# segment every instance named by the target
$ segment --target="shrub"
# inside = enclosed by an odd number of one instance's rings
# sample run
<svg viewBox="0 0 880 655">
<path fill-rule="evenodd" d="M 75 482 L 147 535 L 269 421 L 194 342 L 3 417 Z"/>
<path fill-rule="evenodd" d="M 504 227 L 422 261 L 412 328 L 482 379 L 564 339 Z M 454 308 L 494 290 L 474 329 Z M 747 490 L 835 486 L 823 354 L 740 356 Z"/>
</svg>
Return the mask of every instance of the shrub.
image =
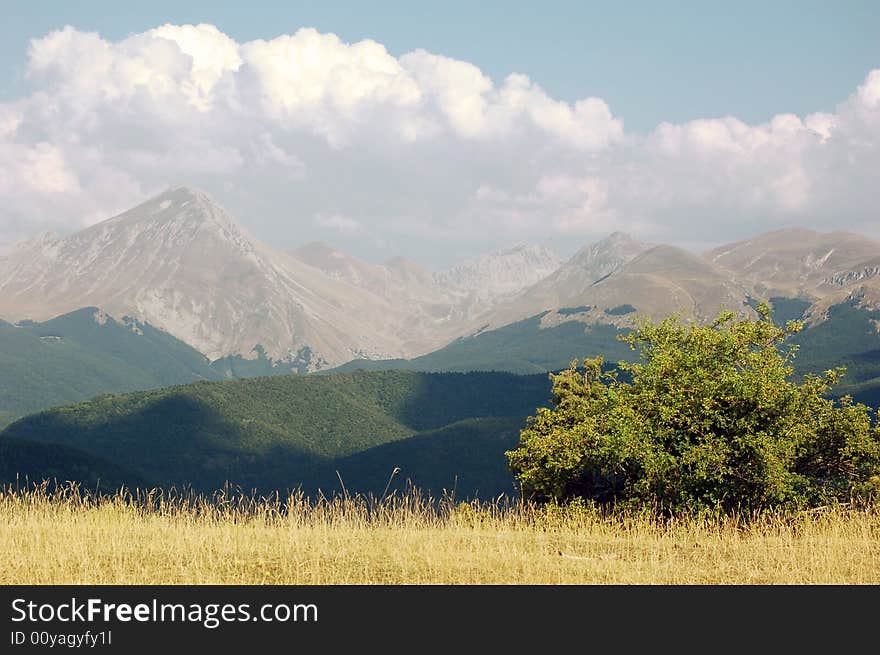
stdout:
<svg viewBox="0 0 880 655">
<path fill-rule="evenodd" d="M 666 515 L 707 511 L 750 513 L 770 508 L 806 508 L 837 502 L 866 501 L 880 490 L 880 432 L 871 426 L 870 409 L 845 397 L 835 403 L 824 396 L 843 374 L 842 368 L 792 381 L 795 347 L 781 348 L 786 338 L 803 326 L 791 320 L 784 328 L 773 325 L 767 305 L 760 305 L 757 320 L 724 311 L 711 325 L 683 324 L 676 315 L 657 324 L 645 318 L 624 340 L 642 356 L 638 364 L 619 363 L 618 370 L 603 372 L 603 358 L 586 359 L 580 369 L 574 360 L 568 370 L 552 376 L 552 407 L 538 409 L 521 432 L 519 446 L 506 454 L 524 494 L 533 499 L 562 501 L 579 498 L 641 510 L 649 508 Z"/>
</svg>

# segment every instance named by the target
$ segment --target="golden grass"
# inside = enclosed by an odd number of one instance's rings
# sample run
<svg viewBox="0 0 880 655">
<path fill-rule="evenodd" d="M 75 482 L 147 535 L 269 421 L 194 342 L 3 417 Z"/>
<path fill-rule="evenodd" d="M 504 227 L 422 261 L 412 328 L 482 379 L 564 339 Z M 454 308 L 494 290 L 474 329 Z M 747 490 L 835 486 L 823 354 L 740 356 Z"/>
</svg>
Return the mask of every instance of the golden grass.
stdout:
<svg viewBox="0 0 880 655">
<path fill-rule="evenodd" d="M 793 517 L 771 516 L 747 522 L 731 519 L 694 519 L 666 522 L 635 516 L 604 517 L 585 509 L 542 508 L 522 505 L 432 503 L 414 494 L 379 501 L 361 498 L 308 500 L 298 495 L 287 500 L 175 497 L 155 494 L 96 499 L 71 488 L 49 494 L 45 488 L 27 491 L 0 490 L 0 584 L 634 584 L 880 584 L 880 511 L 835 509 Z"/>
</svg>

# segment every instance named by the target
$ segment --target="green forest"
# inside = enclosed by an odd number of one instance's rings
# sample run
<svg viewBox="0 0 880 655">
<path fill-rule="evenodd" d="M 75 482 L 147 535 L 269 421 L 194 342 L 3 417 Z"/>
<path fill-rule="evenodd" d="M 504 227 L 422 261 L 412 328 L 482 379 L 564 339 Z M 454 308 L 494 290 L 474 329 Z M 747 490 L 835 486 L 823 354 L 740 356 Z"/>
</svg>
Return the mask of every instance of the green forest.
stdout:
<svg viewBox="0 0 880 655">
<path fill-rule="evenodd" d="M 278 376 L 218 382 L 206 382 L 124 394 L 109 394 L 32 415 L 7 426 L 0 439 L 54 447 L 55 443 L 95 459 L 96 474 L 110 461 L 115 465 L 106 475 L 118 481 L 121 468 L 139 481 L 158 486 L 188 486 L 209 492 L 228 483 L 263 492 L 301 488 L 310 492 L 340 490 L 381 493 L 394 467 L 402 469 L 392 482 L 396 485 L 411 484 L 436 493 L 456 488 L 462 496 L 488 496 L 513 492 L 513 482 L 504 462 L 503 452 L 515 444 L 526 417 L 548 399 L 550 385 L 547 375 L 521 376 L 505 373 L 438 373 L 396 372 L 361 372 L 320 376 Z M 43 460 L 35 456 L 31 470 L 31 477 L 42 475 Z M 24 464 L 31 450 L 17 457 Z"/>
</svg>

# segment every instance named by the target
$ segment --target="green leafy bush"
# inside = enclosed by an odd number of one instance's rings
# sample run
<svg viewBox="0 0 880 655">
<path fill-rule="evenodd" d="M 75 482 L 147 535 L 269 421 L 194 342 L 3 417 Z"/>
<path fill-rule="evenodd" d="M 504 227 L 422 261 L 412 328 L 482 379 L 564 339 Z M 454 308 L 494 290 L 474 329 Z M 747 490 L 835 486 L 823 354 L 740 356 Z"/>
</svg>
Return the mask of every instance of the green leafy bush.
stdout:
<svg viewBox="0 0 880 655">
<path fill-rule="evenodd" d="M 768 508 L 803 508 L 837 502 L 863 501 L 876 495 L 880 482 L 880 432 L 871 426 L 870 409 L 845 397 L 835 403 L 824 396 L 844 372 L 840 369 L 792 382 L 794 347 L 780 348 L 787 337 L 801 329 L 801 324 L 791 320 L 784 328 L 773 325 L 767 305 L 760 305 L 761 318 L 754 320 L 725 311 L 710 325 L 685 325 L 675 316 L 658 323 L 647 320 L 623 339 L 642 356 L 638 364 L 620 363 L 618 371 L 603 372 L 601 357 L 585 360 L 581 369 L 573 361 L 569 369 L 552 376 L 552 408 L 540 408 L 520 434 L 520 445 L 506 455 L 525 495 L 538 500 L 590 499 L 596 502 L 669 514 L 706 511 L 753 512 Z"/>
</svg>

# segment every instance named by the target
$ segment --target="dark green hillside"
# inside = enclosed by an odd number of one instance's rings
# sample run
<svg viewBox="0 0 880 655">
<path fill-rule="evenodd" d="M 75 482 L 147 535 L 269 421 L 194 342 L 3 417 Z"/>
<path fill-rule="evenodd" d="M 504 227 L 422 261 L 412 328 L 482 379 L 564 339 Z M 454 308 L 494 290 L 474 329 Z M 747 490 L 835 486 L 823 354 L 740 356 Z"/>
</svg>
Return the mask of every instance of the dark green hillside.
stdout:
<svg viewBox="0 0 880 655">
<path fill-rule="evenodd" d="M 320 376 L 282 376 L 220 382 L 207 382 L 121 395 L 104 395 L 76 405 L 61 407 L 20 419 L 0 434 L 0 439 L 13 438 L 62 444 L 111 461 L 155 485 L 190 484 L 198 489 L 213 490 L 228 482 L 262 490 L 285 489 L 303 484 L 329 488 L 338 486 L 335 476 L 325 479 L 334 461 L 422 432 L 474 417 L 525 417 L 547 401 L 550 383 L 545 375 L 521 377 L 503 373 L 431 374 L 408 372 L 357 373 Z M 462 468 L 471 461 L 462 453 Z"/>
<path fill-rule="evenodd" d="M 523 374 L 544 372 L 566 368 L 571 360 L 603 354 L 606 360 L 614 362 L 634 357 L 629 347 L 616 340 L 621 331 L 611 325 L 587 325 L 578 321 L 569 321 L 553 327 L 541 328 L 540 322 L 545 313 L 497 329 L 458 339 L 441 349 L 411 360 L 392 360 L 376 361 L 356 360 L 339 367 L 335 371 L 365 370 L 471 371 L 486 370 L 506 371 Z"/>
<path fill-rule="evenodd" d="M 809 325 L 790 339 L 790 343 L 798 345 L 798 351 L 794 363 L 797 372 L 802 375 L 806 373 L 817 373 L 842 366 L 846 368 L 846 373 L 840 385 L 833 390 L 836 396 L 851 394 L 855 400 L 875 408 L 880 407 L 880 335 L 877 331 L 876 323 L 880 318 L 880 311 L 874 311 L 858 306 L 858 302 L 853 301 L 833 306 L 829 309 L 827 319 L 817 324 Z M 802 320 L 811 302 L 797 298 L 772 297 L 770 301 L 773 311 L 773 321 L 782 327 L 790 320 Z"/>
<path fill-rule="evenodd" d="M 0 431 L 19 417 L 15 412 L 8 412 L 0 411 Z"/>
<path fill-rule="evenodd" d="M 810 327 L 793 336 L 791 341 L 799 346 L 795 363 L 799 372 L 817 372 L 842 366 L 846 367 L 847 371 L 843 381 L 842 393 L 847 392 L 851 386 L 863 384 L 880 377 L 880 335 L 877 331 L 876 321 L 880 320 L 880 311 L 873 311 L 859 307 L 854 303 L 843 303 L 830 308 L 827 320 Z"/>
<path fill-rule="evenodd" d="M 809 301 L 797 298 L 771 297 L 769 301 L 773 311 L 773 319 L 774 323 L 780 326 L 785 326 L 789 320 L 801 320 L 805 313 L 812 303 Z"/>
<path fill-rule="evenodd" d="M 841 392 L 852 396 L 855 402 L 865 404 L 877 410 L 880 410 L 880 376 L 874 378 L 853 384 L 842 385 Z"/>
<path fill-rule="evenodd" d="M 880 407 L 880 335 L 877 330 L 877 323 L 880 319 L 880 311 L 860 307 L 856 300 L 831 306 L 826 320 L 815 324 L 807 324 L 802 331 L 792 336 L 788 343 L 797 345 L 798 350 L 793 363 L 797 374 L 802 375 L 809 373 L 818 374 L 826 370 L 845 367 L 846 372 L 840 384 L 831 391 L 835 396 L 852 395 L 855 401 L 876 408 Z M 783 327 L 789 320 L 803 320 L 805 312 L 812 305 L 809 301 L 798 298 L 773 297 L 769 300 L 773 310 L 773 322 Z"/>
<path fill-rule="evenodd" d="M 144 485 L 144 481 L 137 475 L 120 467 L 114 463 L 69 447 L 3 437 L 0 441 L 0 485 L 13 485 L 24 486 L 45 481 L 61 484 L 70 481 L 78 482 L 90 490 L 113 491 L 125 485 L 134 486 Z"/>
<path fill-rule="evenodd" d="M 102 322 L 95 320 L 96 308 L 85 308 L 43 323 L 26 322 L 18 326 L 0 320 L 0 418 L 18 416 L 55 405 L 75 402 L 109 390 L 117 392 L 158 387 L 207 379 L 220 379 L 220 374 L 214 371 L 205 357 L 177 339 L 148 325 L 132 322 L 122 323 L 109 318 Z"/>
<path fill-rule="evenodd" d="M 387 493 L 404 492 L 410 484 L 437 498 L 453 494 L 457 497 L 495 498 L 500 494 L 516 494 L 514 481 L 506 465 L 505 451 L 514 448 L 519 440 L 519 430 L 526 424 L 523 417 L 491 417 L 465 420 L 408 438 L 379 446 L 336 461 L 332 464 L 339 472 L 349 492 L 382 495 L 388 486 Z M 326 472 L 323 477 L 328 479 L 333 472 Z M 390 477 L 396 466 L 400 471 Z"/>
<path fill-rule="evenodd" d="M 108 316 L 102 325 L 94 319 L 97 308 L 92 307 L 78 310 L 26 328 L 31 333 L 41 337 L 58 335 L 83 347 L 138 367 L 146 374 L 163 385 L 172 384 L 166 380 L 220 379 L 219 375 L 209 370 L 210 362 L 203 354 L 165 332 L 127 317 L 118 322 Z"/>
</svg>

